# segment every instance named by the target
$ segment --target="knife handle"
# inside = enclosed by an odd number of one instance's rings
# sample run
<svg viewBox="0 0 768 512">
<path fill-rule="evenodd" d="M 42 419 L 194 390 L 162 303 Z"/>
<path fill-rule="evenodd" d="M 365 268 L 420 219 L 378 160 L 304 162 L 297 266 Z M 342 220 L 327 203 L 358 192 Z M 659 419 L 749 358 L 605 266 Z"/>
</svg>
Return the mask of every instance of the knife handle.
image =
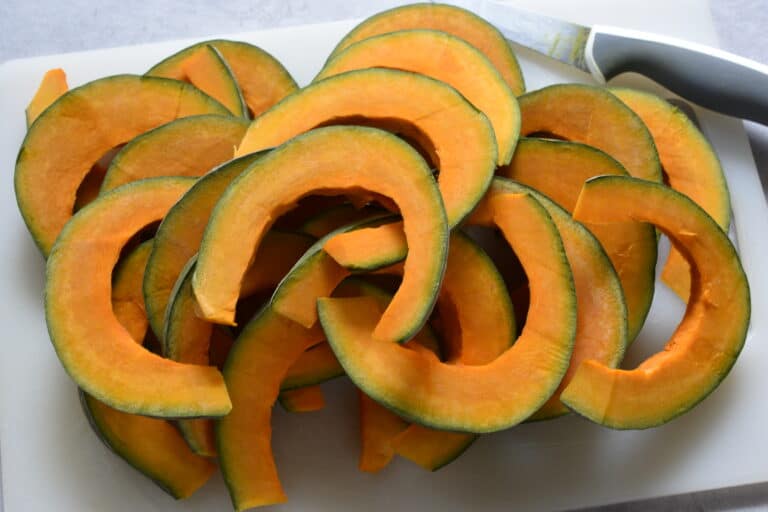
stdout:
<svg viewBox="0 0 768 512">
<path fill-rule="evenodd" d="M 585 59 L 592 74 L 598 79 L 604 81 L 624 72 L 636 72 L 654 80 L 675 93 L 704 107 L 729 115 L 755 121 L 768 126 L 768 67 L 748 59 L 715 48 L 667 37 L 635 31 L 603 26 L 594 26 L 590 34 L 585 51 Z"/>
</svg>

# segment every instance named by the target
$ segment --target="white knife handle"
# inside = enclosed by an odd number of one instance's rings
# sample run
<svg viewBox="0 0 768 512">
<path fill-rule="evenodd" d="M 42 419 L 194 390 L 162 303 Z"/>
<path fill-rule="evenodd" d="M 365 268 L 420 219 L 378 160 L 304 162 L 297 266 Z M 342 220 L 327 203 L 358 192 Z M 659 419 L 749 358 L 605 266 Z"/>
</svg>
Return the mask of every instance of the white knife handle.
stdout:
<svg viewBox="0 0 768 512">
<path fill-rule="evenodd" d="M 585 58 L 590 71 L 598 80 L 603 81 L 624 72 L 637 72 L 654 80 L 677 94 L 702 106 L 716 111 L 768 125 L 768 67 L 745 58 L 717 49 L 668 37 L 612 27 L 594 26 L 590 34 L 585 51 Z"/>
</svg>

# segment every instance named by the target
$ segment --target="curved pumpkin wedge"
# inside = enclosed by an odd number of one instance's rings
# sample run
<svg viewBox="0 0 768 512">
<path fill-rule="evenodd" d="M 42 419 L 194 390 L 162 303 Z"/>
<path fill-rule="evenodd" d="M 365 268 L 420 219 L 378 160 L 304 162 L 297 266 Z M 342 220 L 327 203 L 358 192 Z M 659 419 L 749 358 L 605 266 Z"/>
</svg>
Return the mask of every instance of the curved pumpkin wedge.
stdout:
<svg viewBox="0 0 768 512">
<path fill-rule="evenodd" d="M 80 390 L 80 400 L 87 417 L 95 432 L 108 448 L 155 482 L 163 489 L 177 499 L 188 497 L 207 481 L 217 467 L 212 462 L 191 452 L 178 432 L 169 421 L 120 412 L 106 405 Z M 148 327 L 146 317 L 139 323 L 137 314 L 129 307 L 114 307 L 121 303 L 128 303 L 143 311 L 141 281 L 152 241 L 148 241 L 139 246 L 121 262 L 115 272 L 112 299 L 115 316 L 122 325 L 130 331 L 135 342 L 141 344 Z"/>
<path fill-rule="evenodd" d="M 585 184 L 574 213 L 575 218 L 595 223 L 638 221 L 652 223 L 671 239 L 676 248 L 687 257 L 693 270 L 690 300 L 683 319 L 663 350 L 647 359 L 634 370 L 612 369 L 593 361 L 587 361 L 582 364 L 561 396 L 561 400 L 570 408 L 593 421 L 616 429 L 641 429 L 663 424 L 689 410 L 713 391 L 729 372 L 742 348 L 750 319 L 750 298 L 748 282 L 733 245 L 717 223 L 689 198 L 665 186 L 625 177 L 596 177 Z"/>
<path fill-rule="evenodd" d="M 297 135 L 323 124 L 367 124 L 389 128 L 415 138 L 422 148 L 429 148 L 439 170 L 438 182 L 450 228 L 459 223 L 476 205 L 489 185 L 497 158 L 497 151 L 493 130 L 485 115 L 477 110 L 449 85 L 416 73 L 386 69 L 367 69 L 343 73 L 312 84 L 292 95 L 259 117 L 252 123 L 237 150 L 236 156 L 276 146 Z"/>
<path fill-rule="evenodd" d="M 299 357 L 288 370 L 281 384 L 281 391 L 287 391 L 308 387 L 344 375 L 344 372 L 330 347 L 327 343 L 321 343 L 312 347 Z"/>
<path fill-rule="evenodd" d="M 113 273 L 111 298 L 113 310 L 117 319 L 129 333 L 132 339 L 140 341 L 144 339 L 148 326 L 144 303 L 141 291 L 144 273 L 149 256 L 152 249 L 153 240 L 148 240 L 129 253 L 123 260 L 119 262 Z M 139 289 L 139 295 L 135 291 Z"/>
<path fill-rule="evenodd" d="M 226 108 L 191 85 L 168 79 L 120 75 L 94 81 L 71 90 L 62 96 L 44 112 L 30 128 L 22 144 L 16 163 L 14 183 L 18 206 L 31 235 L 42 252 L 47 255 L 60 231 L 71 216 L 78 188 L 93 164 L 109 150 L 132 139 L 140 134 L 177 118 L 208 113 L 226 114 Z"/>
<path fill-rule="evenodd" d="M 209 356 L 214 333 L 214 325 L 196 316 L 197 304 L 194 297 L 192 286 L 195 258 L 193 257 L 181 273 L 169 300 L 164 323 L 165 328 L 162 340 L 164 356 L 174 361 L 191 364 L 208 365 L 213 364 Z M 304 235 L 271 231 L 267 233 L 251 265 L 257 272 L 250 271 L 243 281 L 241 296 L 246 297 L 273 289 L 312 243 L 311 239 Z M 207 419 L 191 419 L 178 421 L 179 429 L 195 453 L 207 456 L 215 456 L 215 440 L 213 422 Z"/>
<path fill-rule="evenodd" d="M 27 127 L 31 125 L 40 114 L 62 95 L 68 91 L 68 86 L 65 72 L 60 68 L 48 70 L 44 75 L 39 87 L 29 104 L 25 110 L 25 114 Z"/>
<path fill-rule="evenodd" d="M 112 270 L 124 244 L 143 228 L 161 219 L 171 206 L 188 190 L 194 180 L 187 178 L 157 178 L 127 185 L 98 199 L 76 214 L 61 233 L 48 259 L 45 300 L 46 318 L 52 343 L 63 366 L 76 383 L 87 392 L 108 405 L 125 412 L 162 417 L 214 416 L 226 414 L 231 406 L 222 376 L 215 368 L 182 364 L 164 359 L 137 345 L 128 332 L 117 320 L 111 307 L 111 284 Z M 82 275 L 90 276 L 85 284 Z"/>
<path fill-rule="evenodd" d="M 197 254 L 210 213 L 226 187 L 246 168 L 261 155 L 257 154 L 242 157 L 223 164 L 200 178 L 180 200 L 168 212 L 156 232 L 155 241 L 145 274 L 143 289 L 148 318 L 153 331 L 161 341 L 164 335 L 164 319 L 171 293 L 184 267 L 191 258 Z"/>
<path fill-rule="evenodd" d="M 600 175 L 627 175 L 626 171 L 617 161 L 598 149 L 578 143 L 538 139 L 521 139 L 511 165 L 497 169 L 497 174 L 530 186 L 550 198 L 567 211 L 572 212 L 583 184 L 589 178 Z M 657 241 L 653 227 L 642 223 L 600 224 L 584 223 L 601 243 L 620 278 L 628 312 L 627 339 L 631 342 L 641 330 L 651 305 L 655 286 L 655 268 L 657 257 Z"/>
<path fill-rule="evenodd" d="M 519 98 L 522 120 L 521 134 L 525 136 L 542 132 L 567 140 L 584 143 L 605 151 L 621 163 L 631 176 L 662 183 L 662 173 L 658 155 L 651 135 L 642 120 L 627 106 L 604 88 L 580 84 L 558 84 L 525 94 Z"/>
<path fill-rule="evenodd" d="M 524 420 L 544 404 L 555 390 L 568 367 L 576 328 L 576 302 L 571 273 L 558 231 L 544 208 L 529 195 L 507 194 L 482 202 L 469 221 L 499 226 L 519 258 L 530 280 L 532 301 L 525 327 L 514 345 L 488 364 L 475 366 L 447 364 L 392 343 L 376 339 L 371 335 L 381 315 L 381 306 L 366 298 L 322 298 L 318 300 L 318 314 L 329 344 L 352 381 L 371 397 L 407 418 L 427 426 L 448 430 L 481 433 L 495 431 L 512 426 Z"/>
<path fill-rule="evenodd" d="M 314 385 L 279 392 L 278 401 L 286 411 L 295 413 L 308 412 L 314 412 L 323 409 L 325 405 L 325 398 L 319 385 Z"/>
<path fill-rule="evenodd" d="M 435 300 L 445 265 L 448 231 L 439 191 L 426 163 L 409 145 L 389 133 L 370 128 L 345 126 L 320 128 L 296 138 L 271 152 L 249 167 L 227 190 L 214 209 L 201 244 L 193 280 L 195 295 L 203 316 L 216 323 L 232 324 L 241 281 L 253 253 L 252 249 L 233 251 L 232 244 L 257 250 L 264 234 L 275 218 L 301 197 L 316 192 L 335 194 L 366 189 L 393 199 L 400 208 L 409 249 L 402 283 L 376 328 L 375 335 L 379 340 L 406 341 L 424 324 Z"/>
<path fill-rule="evenodd" d="M 146 74 L 150 76 L 165 76 L 181 80 L 185 78 L 185 62 L 203 47 L 211 46 L 222 56 L 235 78 L 251 116 L 257 116 L 297 89 L 297 84 L 282 64 L 268 53 L 260 48 L 245 42 L 215 39 L 201 42 L 181 50 L 152 67 Z"/>
<path fill-rule="evenodd" d="M 494 130 L 498 149 L 498 165 L 507 164 L 511 160 L 520 130 L 520 111 L 514 94 L 492 63 L 478 50 L 463 40 L 447 33 L 433 30 L 404 30 L 365 39 L 348 47 L 328 61 L 315 80 L 319 80 L 348 71 L 373 67 L 391 68 L 420 73 L 451 85 L 479 110 L 487 116 Z"/>
<path fill-rule="evenodd" d="M 592 360 L 611 368 L 617 367 L 623 358 L 627 342 L 627 311 L 620 281 L 609 259 L 597 239 L 583 226 L 572 218 L 570 214 L 548 198 L 528 187 L 508 180 L 496 178 L 489 194 L 527 193 L 534 197 L 548 212 L 559 230 L 573 275 L 577 304 L 577 326 L 569 368 L 552 397 L 529 419 L 534 420 L 549 419 L 566 414 L 570 411 L 560 403 L 559 397 L 583 361 Z"/>
<path fill-rule="evenodd" d="M 373 205 L 368 205 L 358 208 L 351 204 L 345 204 L 327 209 L 306 222 L 300 227 L 299 231 L 306 233 L 319 239 L 343 226 L 360 222 L 373 216 L 385 214 L 386 211 Z"/>
<path fill-rule="evenodd" d="M 515 54 L 504 36 L 492 25 L 482 18 L 467 10 L 455 6 L 435 3 L 419 3 L 400 7 L 379 13 L 363 21 L 345 36 L 332 52 L 329 60 L 354 43 L 377 35 L 411 29 L 428 29 L 442 31 L 463 39 L 483 53 L 494 65 L 515 94 L 520 96 L 525 90 L 524 79 Z"/>
<path fill-rule="evenodd" d="M 647 126 L 654 140 L 669 186 L 686 195 L 699 205 L 727 232 L 730 222 L 730 200 L 727 183 L 717 155 L 705 137 L 687 115 L 666 101 L 650 93 L 624 88 L 613 88 L 609 90 L 636 113 Z M 690 289 L 690 268 L 683 255 L 673 247 L 662 271 L 661 278 L 680 298 L 687 302 Z"/>
<path fill-rule="evenodd" d="M 247 121 L 230 116 L 212 115 L 188 117 L 171 122 L 147 132 L 133 139 L 114 157 L 110 164 L 101 186 L 101 193 L 106 192 L 131 181 L 162 176 L 185 176 L 196 177 L 201 176 L 216 166 L 231 159 L 233 148 L 241 139 L 247 128 Z"/>
</svg>

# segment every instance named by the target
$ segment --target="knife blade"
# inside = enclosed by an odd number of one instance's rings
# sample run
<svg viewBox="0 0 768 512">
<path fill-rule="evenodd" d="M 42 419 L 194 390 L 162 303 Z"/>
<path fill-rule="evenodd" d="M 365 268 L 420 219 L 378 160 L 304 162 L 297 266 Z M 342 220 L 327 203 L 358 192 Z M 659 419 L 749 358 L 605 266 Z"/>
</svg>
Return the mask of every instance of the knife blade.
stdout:
<svg viewBox="0 0 768 512">
<path fill-rule="evenodd" d="M 520 9 L 498 0 L 485 0 L 479 4 L 480 15 L 495 25 L 509 42 L 521 45 L 590 73 L 598 82 L 603 83 L 624 72 L 636 72 L 653 80 L 680 96 L 703 107 L 728 115 L 754 121 L 768 126 L 768 66 L 719 49 L 670 37 L 639 31 L 603 25 L 585 26 Z"/>
</svg>

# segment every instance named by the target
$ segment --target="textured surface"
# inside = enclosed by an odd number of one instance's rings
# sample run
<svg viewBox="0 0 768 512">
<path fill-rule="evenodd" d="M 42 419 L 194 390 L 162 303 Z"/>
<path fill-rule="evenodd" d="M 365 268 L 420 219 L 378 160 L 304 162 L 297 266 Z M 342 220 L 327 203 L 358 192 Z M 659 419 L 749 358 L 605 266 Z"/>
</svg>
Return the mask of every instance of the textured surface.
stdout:
<svg viewBox="0 0 768 512">
<path fill-rule="evenodd" d="M 357 17 L 403 2 L 391 0 L 372 0 L 364 3 L 338 0 L 232 0 L 222 7 L 202 0 L 131 3 L 108 0 L 95 5 L 84 0 L 74 0 L 69 2 L 5 0 L 0 3 L 0 61 L 15 58 L 174 39 L 184 37 L 203 37 L 207 35 Z M 711 10 L 723 48 L 768 63 L 768 39 L 764 31 L 768 18 L 764 0 L 711 0 Z M 602 512 L 623 512 L 675 510 L 762 510 L 768 508 L 768 484 L 693 494 L 601 508 Z M 749 124 L 748 128 L 764 187 L 768 178 L 768 129 Z M 24 270 L 39 271 L 38 267 L 33 260 L 22 265 Z M 707 8 L 706 2 L 702 1 L 702 10 Z"/>
</svg>

